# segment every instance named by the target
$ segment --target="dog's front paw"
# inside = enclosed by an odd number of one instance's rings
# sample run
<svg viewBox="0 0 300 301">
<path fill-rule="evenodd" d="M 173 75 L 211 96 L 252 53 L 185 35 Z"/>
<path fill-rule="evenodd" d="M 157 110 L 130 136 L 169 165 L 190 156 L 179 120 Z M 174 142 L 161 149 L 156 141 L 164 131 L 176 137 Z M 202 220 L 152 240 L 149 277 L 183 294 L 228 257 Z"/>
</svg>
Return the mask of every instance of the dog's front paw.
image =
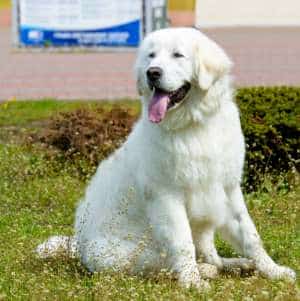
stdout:
<svg viewBox="0 0 300 301">
<path fill-rule="evenodd" d="M 202 277 L 205 279 L 216 279 L 218 276 L 219 275 L 218 268 L 214 265 L 206 263 L 201 263 L 197 265 L 201 276 Z"/>
<path fill-rule="evenodd" d="M 264 267 L 263 269 L 258 267 L 258 270 L 265 276 L 271 279 L 284 279 L 288 280 L 292 282 L 295 282 L 296 278 L 296 273 L 291 268 L 274 264 L 275 265 Z"/>
<path fill-rule="evenodd" d="M 179 272 L 178 273 L 178 281 L 179 285 L 185 288 L 195 287 L 196 288 L 201 291 L 204 291 L 209 289 L 210 287 L 209 283 L 201 278 L 200 275 L 198 268 L 199 267 L 196 267 L 192 269 L 186 269 Z"/>
<path fill-rule="evenodd" d="M 275 279 L 286 279 L 290 281 L 295 282 L 296 280 L 296 275 L 295 271 L 290 268 L 285 266 L 281 266 L 277 265 L 277 268 L 275 272 Z"/>
</svg>

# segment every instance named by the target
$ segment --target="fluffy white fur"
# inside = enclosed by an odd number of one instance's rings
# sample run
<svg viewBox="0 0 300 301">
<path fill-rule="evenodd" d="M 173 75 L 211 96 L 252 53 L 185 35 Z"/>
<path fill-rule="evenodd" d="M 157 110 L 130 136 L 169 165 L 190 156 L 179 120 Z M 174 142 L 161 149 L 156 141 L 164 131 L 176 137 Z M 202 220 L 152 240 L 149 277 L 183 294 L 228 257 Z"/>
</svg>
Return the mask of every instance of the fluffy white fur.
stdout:
<svg viewBox="0 0 300 301">
<path fill-rule="evenodd" d="M 201 287 L 203 283 L 196 260 L 202 255 L 204 262 L 214 265 L 220 269 L 231 267 L 249 268 L 253 267 L 269 278 L 295 278 L 295 273 L 289 268 L 278 265 L 267 255 L 245 205 L 240 187 L 244 160 L 245 146 L 241 129 L 238 110 L 233 98 L 229 75 L 232 63 L 222 49 L 215 43 L 194 28 L 162 29 L 148 35 L 139 49 L 136 66 L 137 84 L 143 107 L 143 113 L 124 145 L 106 160 L 101 163 L 86 191 L 84 199 L 77 208 L 75 227 L 75 236 L 69 240 L 65 237 L 54 237 L 37 248 L 41 257 L 56 255 L 60 249 L 70 249 L 71 255 L 78 254 L 83 264 L 91 271 L 99 271 L 104 269 L 125 270 L 131 273 L 141 273 L 154 272 L 164 269 L 171 270 L 182 285 Z M 146 73 L 150 67 L 160 67 L 164 72 L 159 84 L 167 91 L 177 89 L 186 82 L 190 82 L 192 87 L 183 103 L 168 111 L 166 116 L 159 125 L 148 121 L 148 105 L 153 93 L 147 82 Z M 219 256 L 214 245 L 214 235 L 216 231 L 220 232 L 223 238 L 230 242 L 238 252 L 247 258 L 224 259 Z M 174 57 L 174 52 L 180 52 L 184 57 Z"/>
</svg>

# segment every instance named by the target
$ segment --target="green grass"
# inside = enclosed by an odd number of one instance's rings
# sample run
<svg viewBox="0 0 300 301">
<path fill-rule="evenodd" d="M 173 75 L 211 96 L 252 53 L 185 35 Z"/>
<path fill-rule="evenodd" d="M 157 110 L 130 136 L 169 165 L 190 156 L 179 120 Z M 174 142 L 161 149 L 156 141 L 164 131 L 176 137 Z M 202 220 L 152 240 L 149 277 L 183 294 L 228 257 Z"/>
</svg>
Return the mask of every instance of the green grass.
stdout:
<svg viewBox="0 0 300 301">
<path fill-rule="evenodd" d="M 84 269 L 78 261 L 64 258 L 45 261 L 37 259 L 34 253 L 35 247 L 50 235 L 59 234 L 71 234 L 75 207 L 78 200 L 83 193 L 86 184 L 77 173 L 73 165 L 48 158 L 45 152 L 34 146 L 25 146 L 16 142 L 12 144 L 2 141 L 0 145 L 0 283 L 0 300 L 137 300 L 300 300 L 300 292 L 296 285 L 283 281 L 272 281 L 264 279 L 257 275 L 242 278 L 232 275 L 224 275 L 211 282 L 212 289 L 204 295 L 193 289 L 185 290 L 178 287 L 176 283 L 162 277 L 157 280 L 131 277 L 121 274 L 102 273 L 91 275 Z M 300 272 L 299 200 L 300 190 L 296 185 L 289 190 L 266 186 L 265 191 L 246 196 L 249 209 L 270 255 L 281 264 L 286 264 Z M 60 110 L 71 110 L 79 106 L 79 103 L 61 103 L 50 101 L 37 103 L 33 102 L 12 103 L 4 113 L 0 106 L 1 131 L 6 131 L 5 122 L 23 127 L 28 123 L 48 117 Z M 218 248 L 222 255 L 231 256 L 233 252 L 230 247 L 218 239 Z M 137 111 L 137 103 L 132 105 Z"/>
<path fill-rule="evenodd" d="M 78 101 L 59 101 L 51 99 L 46 99 L 39 101 L 13 101 L 13 100 L 2 103 L 0 103 L 0 126 L 5 126 L 18 125 L 22 126 L 34 121 L 39 121 L 48 118 L 57 113 L 60 112 L 70 111 L 82 107 L 87 107 L 93 109 L 100 106 L 99 102 L 91 101 L 82 102 Z M 137 101 L 127 100 L 122 101 L 122 106 L 132 109 L 135 114 L 140 111 L 139 105 Z M 105 109 L 110 109 L 116 103 L 107 101 L 101 103 L 101 107 Z"/>
</svg>

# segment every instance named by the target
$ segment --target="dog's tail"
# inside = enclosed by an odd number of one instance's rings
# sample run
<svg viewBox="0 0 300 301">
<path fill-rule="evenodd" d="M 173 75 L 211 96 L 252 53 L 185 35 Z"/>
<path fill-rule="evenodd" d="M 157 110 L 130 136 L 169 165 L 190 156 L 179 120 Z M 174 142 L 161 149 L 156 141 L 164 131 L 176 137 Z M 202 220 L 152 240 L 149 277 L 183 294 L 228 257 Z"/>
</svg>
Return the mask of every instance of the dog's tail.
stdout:
<svg viewBox="0 0 300 301">
<path fill-rule="evenodd" d="M 75 258 L 78 257 L 78 245 L 76 240 L 74 236 L 68 237 L 70 236 L 52 236 L 47 240 L 36 248 L 36 252 L 39 257 L 44 259 L 49 258 L 51 258 L 61 256 L 66 256 L 71 258 Z"/>
</svg>

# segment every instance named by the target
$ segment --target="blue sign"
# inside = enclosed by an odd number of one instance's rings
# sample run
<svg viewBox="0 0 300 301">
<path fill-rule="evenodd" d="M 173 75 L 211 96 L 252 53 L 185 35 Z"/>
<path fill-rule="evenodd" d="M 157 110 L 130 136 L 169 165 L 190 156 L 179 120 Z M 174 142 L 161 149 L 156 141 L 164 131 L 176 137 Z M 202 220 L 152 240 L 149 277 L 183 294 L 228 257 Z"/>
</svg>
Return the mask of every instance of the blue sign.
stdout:
<svg viewBox="0 0 300 301">
<path fill-rule="evenodd" d="M 108 47 L 117 46 L 138 47 L 140 40 L 140 19 L 129 23 L 109 28 L 96 29 L 90 30 L 53 30 L 30 26 L 20 26 L 20 42 L 25 45 L 32 46 L 110 46 Z"/>
<path fill-rule="evenodd" d="M 48 1 L 20 0 L 20 13 L 19 36 L 21 45 L 28 46 L 68 46 L 86 46 L 123 47 L 137 47 L 141 41 L 142 23 L 142 1 L 138 0 L 124 0 L 120 3 L 116 1 L 109 0 L 84 0 L 60 1 L 56 0 Z"/>
</svg>

